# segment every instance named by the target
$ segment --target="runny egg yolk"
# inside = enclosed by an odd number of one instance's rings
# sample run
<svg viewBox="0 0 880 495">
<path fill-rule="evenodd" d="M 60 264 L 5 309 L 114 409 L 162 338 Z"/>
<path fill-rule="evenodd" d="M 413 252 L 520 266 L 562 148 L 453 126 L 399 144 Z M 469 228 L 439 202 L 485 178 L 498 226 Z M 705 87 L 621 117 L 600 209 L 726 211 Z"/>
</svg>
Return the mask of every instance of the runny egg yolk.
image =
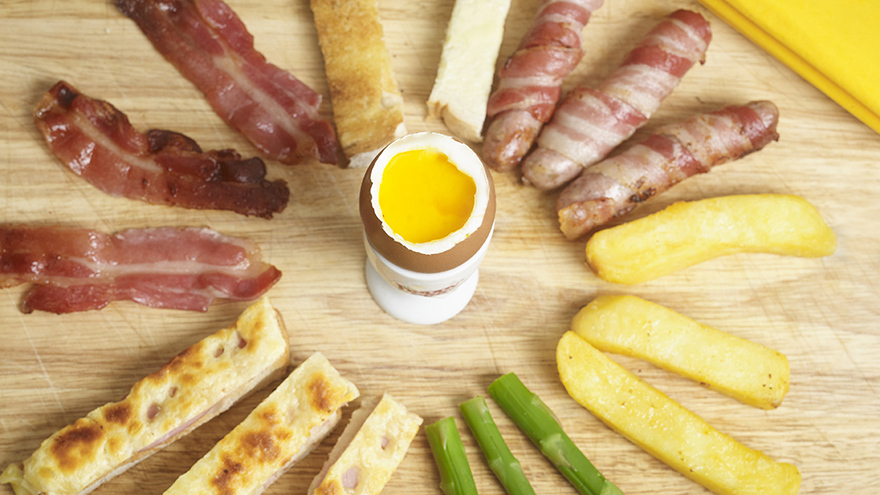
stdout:
<svg viewBox="0 0 880 495">
<path fill-rule="evenodd" d="M 417 149 L 399 153 L 391 158 L 385 168 L 379 188 L 379 205 L 385 222 L 393 232 L 409 242 L 419 244 L 441 239 L 463 227 L 473 211 L 475 200 L 476 186 L 473 178 L 463 172 L 442 152 L 432 149 Z"/>
</svg>

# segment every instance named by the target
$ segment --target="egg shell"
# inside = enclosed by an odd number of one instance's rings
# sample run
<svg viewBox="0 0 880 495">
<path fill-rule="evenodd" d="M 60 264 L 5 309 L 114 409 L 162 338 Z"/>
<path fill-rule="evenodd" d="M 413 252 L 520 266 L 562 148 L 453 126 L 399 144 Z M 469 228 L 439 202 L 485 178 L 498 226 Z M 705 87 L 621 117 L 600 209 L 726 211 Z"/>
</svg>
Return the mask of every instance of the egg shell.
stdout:
<svg viewBox="0 0 880 495">
<path fill-rule="evenodd" d="M 383 229 L 382 221 L 376 214 L 372 204 L 371 189 L 373 185 L 371 178 L 373 169 L 379 157 L 383 155 L 384 149 L 374 159 L 366 171 L 361 186 L 359 198 L 359 207 L 365 234 L 375 250 L 388 260 L 400 267 L 416 272 L 425 273 L 437 273 L 452 269 L 464 263 L 476 253 L 488 238 L 493 226 L 495 217 L 495 192 L 493 179 L 488 169 L 475 152 L 473 157 L 481 164 L 488 183 L 488 201 L 482 222 L 478 228 L 464 240 L 454 245 L 451 249 L 435 254 L 423 254 L 412 250 L 398 242 Z M 449 138 L 464 144 L 459 139 Z"/>
</svg>

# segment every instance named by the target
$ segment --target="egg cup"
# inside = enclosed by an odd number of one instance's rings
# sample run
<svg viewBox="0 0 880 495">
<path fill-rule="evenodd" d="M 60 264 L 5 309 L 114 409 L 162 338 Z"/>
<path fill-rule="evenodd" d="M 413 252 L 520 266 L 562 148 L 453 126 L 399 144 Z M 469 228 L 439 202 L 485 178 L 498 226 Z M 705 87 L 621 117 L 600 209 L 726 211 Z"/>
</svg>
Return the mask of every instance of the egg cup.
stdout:
<svg viewBox="0 0 880 495">
<path fill-rule="evenodd" d="M 493 181 L 487 168 L 476 153 L 465 143 L 439 133 L 423 132 L 407 135 L 393 142 L 380 152 L 366 171 L 360 192 L 360 212 L 364 226 L 364 242 L 367 255 L 365 271 L 367 285 L 374 299 L 381 308 L 392 316 L 403 321 L 419 324 L 435 324 L 452 318 L 464 309 L 474 295 L 479 278 L 478 268 L 486 253 L 494 229 L 495 209 L 495 194 Z M 439 239 L 421 243 L 409 242 L 386 223 L 379 202 L 379 191 L 385 170 L 390 160 L 402 152 L 424 149 L 442 152 L 460 171 L 473 179 L 475 186 L 474 205 L 462 227 Z"/>
<path fill-rule="evenodd" d="M 397 319 L 411 323 L 426 325 L 436 324 L 452 318 L 465 308 L 475 293 L 479 278 L 478 268 L 488 249 L 488 239 L 479 252 L 462 265 L 451 270 L 430 274 L 415 272 L 400 267 L 390 262 L 376 251 L 365 236 L 364 240 L 367 254 L 365 269 L 367 285 L 375 301 L 384 311 Z"/>
</svg>

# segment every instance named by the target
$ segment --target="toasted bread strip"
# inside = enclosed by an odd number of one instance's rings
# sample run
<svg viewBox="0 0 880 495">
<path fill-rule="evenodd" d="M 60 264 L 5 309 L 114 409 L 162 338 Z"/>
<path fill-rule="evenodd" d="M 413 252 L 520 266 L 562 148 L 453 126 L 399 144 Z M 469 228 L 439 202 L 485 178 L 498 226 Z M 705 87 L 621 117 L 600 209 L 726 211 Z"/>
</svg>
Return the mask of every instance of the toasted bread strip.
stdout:
<svg viewBox="0 0 880 495">
<path fill-rule="evenodd" d="M 316 477 L 308 491 L 309 495 L 325 495 L 341 493 L 357 493 L 361 495 L 378 495 L 404 457 L 411 442 L 423 421 L 418 415 L 408 412 L 405 407 L 386 394 L 378 401 L 365 402 L 352 416 L 351 420 L 334 447 L 321 473 Z"/>
<path fill-rule="evenodd" d="M 305 456 L 325 437 L 332 431 L 340 419 L 342 407 L 360 395 L 355 385 L 343 378 L 322 354 L 315 353 L 297 368 L 234 429 L 221 440 L 187 472 L 178 478 L 164 495 L 216 494 L 221 495 L 256 495 L 262 492 L 297 461 Z"/>
<path fill-rule="evenodd" d="M 434 85 L 427 104 L 430 115 L 443 118 L 445 124 L 453 134 L 462 139 L 481 143 L 488 101 L 504 29 L 505 20 L 510 6 L 510 0 L 456 0 L 446 33 L 440 63 Z"/>
<path fill-rule="evenodd" d="M 378 16 L 377 0 L 352 0 L 343 2 L 331 0 L 310 0 L 324 61 L 337 133 L 349 167 L 366 167 L 385 145 L 406 133 L 403 117 L 403 99 L 392 73 L 391 58 L 383 39 L 383 29 Z"/>
<path fill-rule="evenodd" d="M 180 353 L 156 372 L 135 383 L 127 397 L 121 401 L 104 405 L 52 435 L 25 461 L 10 465 L 0 476 L 0 482 L 10 484 L 17 495 L 52 495 L 85 494 L 224 411 L 243 396 L 273 379 L 286 368 L 289 361 L 288 338 L 280 316 L 264 297 L 246 309 L 234 324 L 204 339 Z"/>
</svg>

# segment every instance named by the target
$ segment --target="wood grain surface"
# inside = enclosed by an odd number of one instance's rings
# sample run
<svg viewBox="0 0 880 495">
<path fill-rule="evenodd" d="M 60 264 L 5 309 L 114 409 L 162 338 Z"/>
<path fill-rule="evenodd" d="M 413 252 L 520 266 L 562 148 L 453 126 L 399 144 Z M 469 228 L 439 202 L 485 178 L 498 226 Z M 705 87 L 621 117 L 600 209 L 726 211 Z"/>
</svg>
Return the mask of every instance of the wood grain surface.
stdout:
<svg viewBox="0 0 880 495">
<path fill-rule="evenodd" d="M 880 172 L 880 138 L 810 85 L 691 0 L 607 0 L 585 29 L 586 56 L 564 85 L 597 84 L 659 19 L 680 6 L 707 14 L 715 34 L 704 65 L 693 68 L 637 139 L 659 126 L 731 103 L 768 98 L 780 107 L 779 140 L 760 152 L 682 183 L 626 218 L 636 218 L 675 202 L 738 193 L 791 193 L 812 201 L 840 238 L 836 254 L 819 260 L 748 253 L 717 259 L 632 288 L 604 283 L 584 265 L 584 240 L 567 243 L 557 229 L 552 195 L 522 186 L 515 174 L 494 174 L 498 203 L 497 225 L 474 299 L 456 319 L 434 326 L 407 325 L 381 312 L 366 289 L 357 192 L 364 171 L 339 169 L 317 163 L 289 166 L 267 160 L 270 177 L 288 180 L 293 197 L 287 209 L 272 220 L 151 205 L 105 195 L 67 170 L 52 157 L 33 123 L 32 111 L 44 92 L 61 78 L 91 96 L 111 101 L 140 129 L 165 128 L 188 134 L 206 149 L 235 148 L 247 156 L 258 152 L 214 114 L 202 95 L 153 49 L 141 32 L 108 1 L 3 0 L 0 13 L 0 221 L 85 227 L 108 232 L 144 226 L 203 226 L 254 239 L 284 275 L 268 295 L 286 320 L 295 364 L 318 349 L 367 396 L 389 392 L 430 423 L 449 415 L 457 417 L 480 493 L 502 493 L 458 413 L 457 404 L 480 393 L 500 374 L 513 371 L 555 411 L 568 433 L 594 463 L 628 495 L 708 493 L 603 426 L 568 396 L 557 378 L 554 349 L 576 311 L 599 294 L 635 294 L 718 328 L 786 353 L 791 363 L 791 388 L 781 407 L 771 412 L 752 408 L 644 363 L 612 357 L 728 435 L 802 470 L 802 494 L 880 493 L 880 213 L 876 193 Z M 218 302 L 205 313 L 153 309 L 122 301 L 102 310 L 67 315 L 23 314 L 17 309 L 25 286 L 0 290 L 0 468 L 27 457 L 50 434 L 102 404 L 122 398 L 131 385 L 189 345 L 233 321 L 246 303 Z M 396 77 L 404 96 L 408 130 L 446 132 L 441 121 L 427 116 L 425 104 L 435 77 L 452 0 L 407 1 L 381 0 L 379 6 Z M 326 95 L 322 113 L 331 116 L 320 52 L 307 0 L 229 0 L 268 59 Z M 98 490 L 98 495 L 161 493 L 269 393 L 263 390 Z M 498 426 L 538 493 L 576 493 L 490 400 Z M 439 494 L 439 477 L 422 431 L 384 494 Z M 339 432 L 269 488 L 268 494 L 305 494 Z M 538 0 L 512 0 L 499 64 L 514 50 L 537 8 Z"/>
</svg>

